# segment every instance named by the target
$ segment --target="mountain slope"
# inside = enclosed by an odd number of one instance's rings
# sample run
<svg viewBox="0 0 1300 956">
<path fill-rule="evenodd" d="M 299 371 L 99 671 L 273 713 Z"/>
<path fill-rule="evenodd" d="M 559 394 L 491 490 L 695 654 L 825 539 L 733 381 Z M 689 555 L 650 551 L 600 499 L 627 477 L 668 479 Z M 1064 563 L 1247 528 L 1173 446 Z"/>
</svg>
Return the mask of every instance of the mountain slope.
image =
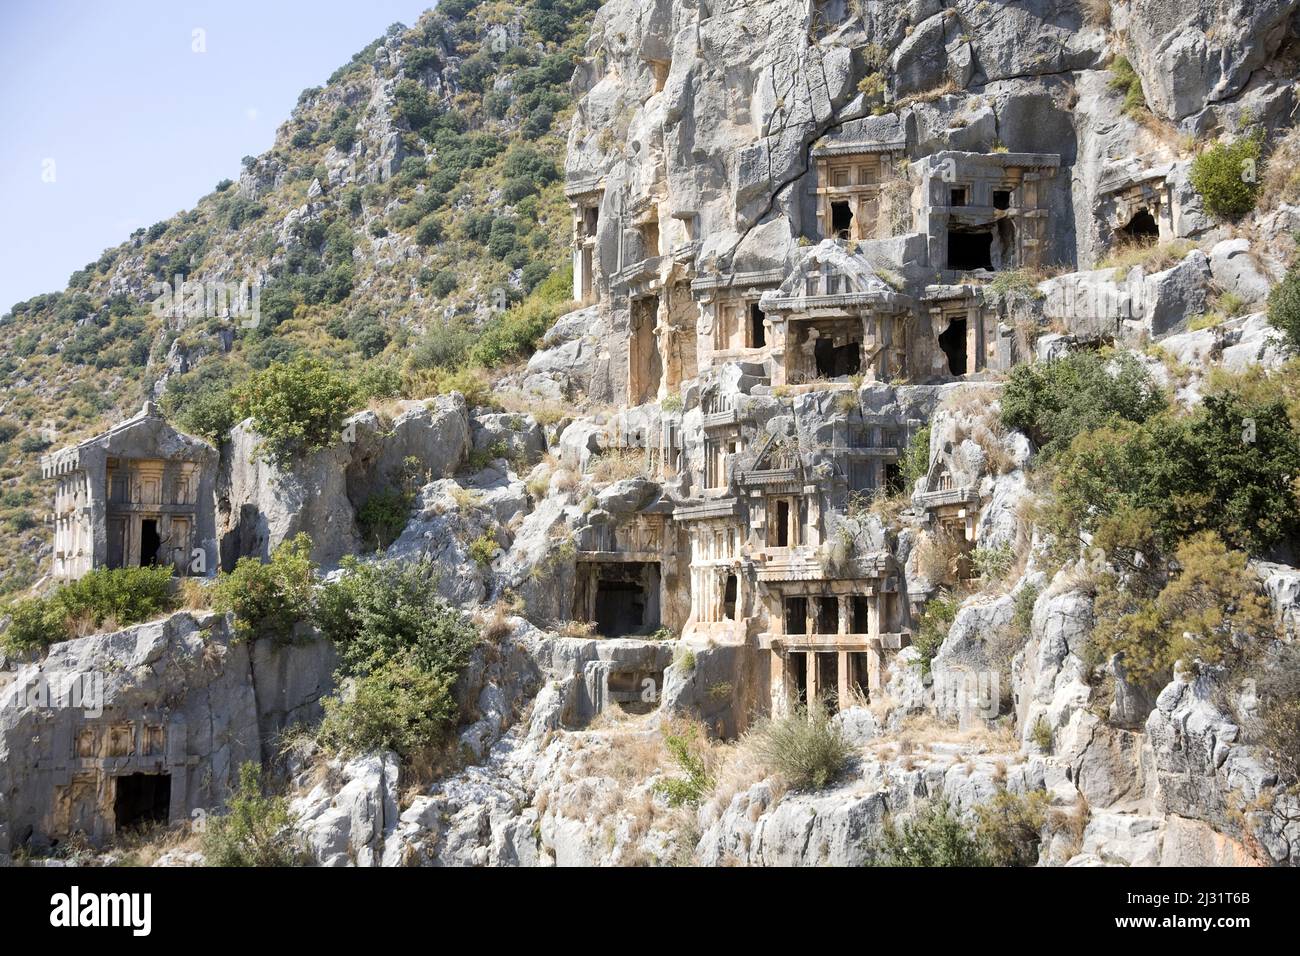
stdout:
<svg viewBox="0 0 1300 956">
<path fill-rule="evenodd" d="M 244 159 L 238 181 L 225 180 L 191 209 L 137 232 L 70 277 L 67 289 L 17 303 L 0 320 L 0 370 L 8 384 L 0 401 L 0 594 L 34 582 L 48 557 L 38 459 L 44 451 L 94 433 L 155 397 L 185 426 L 204 432 L 203 409 L 226 404 L 224 389 L 252 370 L 308 350 L 352 369 L 387 366 L 415 375 L 432 366 L 453 364 L 500 305 L 518 302 L 565 262 L 569 222 L 560 182 L 563 134 L 573 103 L 567 84 L 588 31 L 596 0 L 531 0 L 519 4 L 446 0 L 408 29 L 397 23 L 332 75 L 324 86 L 306 89 L 267 153 Z M 261 283 L 258 325 L 250 329 L 205 307 L 178 319 L 154 307 L 161 292 L 188 294 L 177 278 L 193 283 Z"/>
</svg>

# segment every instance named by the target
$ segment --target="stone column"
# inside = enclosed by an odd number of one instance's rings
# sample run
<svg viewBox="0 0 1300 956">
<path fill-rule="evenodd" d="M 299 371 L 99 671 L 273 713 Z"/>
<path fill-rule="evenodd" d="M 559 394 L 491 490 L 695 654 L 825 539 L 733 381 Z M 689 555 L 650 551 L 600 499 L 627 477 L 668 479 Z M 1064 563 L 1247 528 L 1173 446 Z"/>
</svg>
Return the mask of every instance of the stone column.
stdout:
<svg viewBox="0 0 1300 956">
<path fill-rule="evenodd" d="M 839 706 L 842 711 L 848 704 L 850 692 L 849 663 L 849 652 L 842 650 L 838 652 L 838 693 Z"/>
</svg>

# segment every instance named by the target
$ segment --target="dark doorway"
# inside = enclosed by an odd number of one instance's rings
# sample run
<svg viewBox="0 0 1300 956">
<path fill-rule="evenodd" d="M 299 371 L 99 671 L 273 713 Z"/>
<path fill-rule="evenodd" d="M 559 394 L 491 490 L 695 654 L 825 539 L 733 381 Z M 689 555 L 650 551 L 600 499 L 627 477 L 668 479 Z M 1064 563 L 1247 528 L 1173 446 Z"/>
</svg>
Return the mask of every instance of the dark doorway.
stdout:
<svg viewBox="0 0 1300 956">
<path fill-rule="evenodd" d="M 650 632 L 659 626 L 659 568 L 656 562 L 599 562 L 579 565 L 579 579 L 586 582 L 575 594 L 575 617 L 584 617 L 589 612 L 598 634 L 607 638 Z"/>
<path fill-rule="evenodd" d="M 993 205 L 996 210 L 1009 210 L 1011 201 L 1011 192 L 1007 190 L 993 190 Z"/>
<path fill-rule="evenodd" d="M 965 271 L 984 269 L 992 271 L 991 251 L 992 241 L 992 230 L 986 229 L 966 232 L 952 230 L 948 231 L 948 268 L 952 270 Z"/>
<path fill-rule="evenodd" d="M 794 679 L 795 701 L 798 705 L 803 706 L 807 705 L 807 652 L 789 652 L 787 666 Z"/>
<path fill-rule="evenodd" d="M 158 523 L 156 519 L 144 519 L 141 523 L 140 562 L 141 568 L 158 565 L 158 554 L 161 544 L 161 540 L 158 530 Z"/>
<path fill-rule="evenodd" d="M 737 590 L 737 577 L 733 574 L 728 574 L 726 580 L 724 588 L 723 609 L 724 617 L 735 620 L 736 616 Z"/>
<path fill-rule="evenodd" d="M 823 653 L 816 653 L 817 679 L 818 697 L 824 702 L 831 713 L 839 710 L 839 685 L 838 681 L 839 673 L 838 660 L 839 656 L 837 652 Z"/>
<path fill-rule="evenodd" d="M 788 501 L 781 500 L 776 503 L 776 547 L 789 547 L 789 528 L 790 506 Z"/>
<path fill-rule="evenodd" d="M 837 634 L 839 627 L 839 602 L 837 597 L 827 596 L 818 599 L 818 610 L 816 628 L 816 633 L 823 634 Z"/>
<path fill-rule="evenodd" d="M 758 303 L 751 303 L 749 307 L 750 331 L 750 345 L 754 348 L 765 347 L 765 336 L 764 315 Z"/>
<path fill-rule="evenodd" d="M 967 346 L 966 319 L 953 319 L 949 324 L 947 329 L 940 335 L 938 340 L 941 348 L 948 359 L 949 373 L 957 377 L 967 373 Z"/>
<path fill-rule="evenodd" d="M 968 203 L 968 193 L 966 187 L 954 187 L 950 189 L 950 206 L 966 206 Z"/>
<path fill-rule="evenodd" d="M 1015 269 L 1018 265 L 1018 249 L 1016 241 L 1016 229 L 1014 221 L 1008 218 L 997 221 L 997 248 L 991 256 L 994 270 Z"/>
<path fill-rule="evenodd" d="M 870 629 L 869 618 L 869 598 L 856 594 L 852 599 L 852 634 L 868 634 Z"/>
<path fill-rule="evenodd" d="M 885 486 L 889 494 L 899 494 L 906 491 L 905 483 L 900 465 L 896 462 L 886 462 L 884 468 Z"/>
<path fill-rule="evenodd" d="M 116 789 L 114 801 L 115 830 L 119 832 L 124 830 L 151 824 L 165 824 L 169 822 L 171 791 L 169 774 L 150 774 L 136 773 L 115 778 Z"/>
<path fill-rule="evenodd" d="M 1158 224 L 1150 212 L 1144 208 L 1135 213 L 1127 224 L 1119 229 L 1117 233 L 1121 240 L 1132 243 L 1149 244 L 1159 241 L 1159 229 Z"/>
<path fill-rule="evenodd" d="M 596 630 L 603 636 L 615 636 L 628 634 L 640 629 L 645 621 L 646 599 L 643 588 L 631 582 L 615 581 L 603 581 L 598 584 L 596 599 Z"/>
<path fill-rule="evenodd" d="M 785 616 L 785 630 L 787 634 L 796 634 L 801 635 L 806 633 L 806 620 L 807 610 L 806 597 L 787 597 L 784 602 Z"/>
<path fill-rule="evenodd" d="M 831 202 L 832 222 L 832 231 L 835 237 L 848 240 L 851 236 L 851 227 L 853 216 L 848 202 Z"/>
<path fill-rule="evenodd" d="M 649 713 L 656 709 L 659 703 L 658 690 L 663 687 L 663 671 L 634 671 L 612 671 L 607 675 L 606 682 L 607 700 L 617 704 L 624 713 L 639 715 Z"/>
<path fill-rule="evenodd" d="M 818 377 L 832 378 L 857 374 L 860 368 L 861 348 L 858 342 L 851 342 L 844 346 L 836 347 L 831 339 L 819 338 L 814 345 L 814 355 Z"/>
</svg>

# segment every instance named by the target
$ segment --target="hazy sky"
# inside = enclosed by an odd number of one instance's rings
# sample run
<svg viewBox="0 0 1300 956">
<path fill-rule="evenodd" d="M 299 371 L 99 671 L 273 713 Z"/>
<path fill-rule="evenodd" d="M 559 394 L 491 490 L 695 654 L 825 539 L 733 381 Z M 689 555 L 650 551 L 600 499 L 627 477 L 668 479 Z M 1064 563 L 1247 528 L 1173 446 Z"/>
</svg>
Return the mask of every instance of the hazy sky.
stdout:
<svg viewBox="0 0 1300 956">
<path fill-rule="evenodd" d="M 411 25 L 434 0 L 209 0 L 0 0 L 0 224 L 0 312 L 35 294 L 63 289 L 69 276 L 135 230 L 189 207 L 223 178 L 238 179 L 241 157 L 265 152 L 303 89 L 318 85 L 395 21 Z M 197 29 L 200 37 L 206 52 L 195 52 Z"/>
</svg>

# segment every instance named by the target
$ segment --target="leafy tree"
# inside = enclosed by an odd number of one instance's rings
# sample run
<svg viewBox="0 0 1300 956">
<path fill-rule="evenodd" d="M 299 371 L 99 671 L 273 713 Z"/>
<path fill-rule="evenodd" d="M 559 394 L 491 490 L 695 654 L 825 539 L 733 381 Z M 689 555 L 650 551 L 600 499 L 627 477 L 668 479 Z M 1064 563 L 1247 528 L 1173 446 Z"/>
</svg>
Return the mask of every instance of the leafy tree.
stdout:
<svg viewBox="0 0 1300 956">
<path fill-rule="evenodd" d="M 343 421 L 354 401 L 353 387 L 345 376 L 326 363 L 310 357 L 301 357 L 287 363 L 274 363 L 252 376 L 239 388 L 236 405 L 239 414 L 253 417 L 253 425 L 272 457 L 282 459 L 311 452 L 332 445 L 340 435 Z"/>
<path fill-rule="evenodd" d="M 1021 364 L 1014 367 L 1001 395 L 1001 419 L 1006 426 L 1024 432 L 1048 456 L 1054 455 L 1069 445 L 1076 435 L 1115 420 L 1143 422 L 1162 409 L 1165 403 L 1149 374 L 1133 354 L 1123 353 L 1111 359 L 1092 351 L 1079 351 L 1048 363 Z"/>
<path fill-rule="evenodd" d="M 1174 554 L 1174 573 L 1159 587 L 1160 574 L 1102 575 L 1096 602 L 1097 623 L 1091 639 L 1104 655 L 1122 654 L 1126 671 L 1135 681 L 1153 683 L 1167 679 L 1177 661 L 1228 664 L 1239 663 L 1255 642 L 1273 635 L 1272 612 L 1243 551 L 1229 551 L 1214 532 L 1201 532 L 1181 544 Z"/>
<path fill-rule="evenodd" d="M 1079 434 L 1060 458 L 1053 484 L 1055 498 L 1047 523 L 1057 534 L 1072 538 L 1082 531 L 1103 533 L 1119 544 L 1125 536 L 1117 531 L 1125 526 L 1141 529 L 1134 517 L 1145 517 L 1153 543 L 1165 549 L 1202 530 L 1213 530 L 1233 546 L 1260 554 L 1292 537 L 1299 526 L 1293 477 L 1300 474 L 1300 446 L 1285 404 L 1278 398 L 1261 400 L 1230 391 L 1206 396 L 1199 409 L 1185 416 L 1168 411 L 1140 425 L 1126 422 Z"/>
</svg>

